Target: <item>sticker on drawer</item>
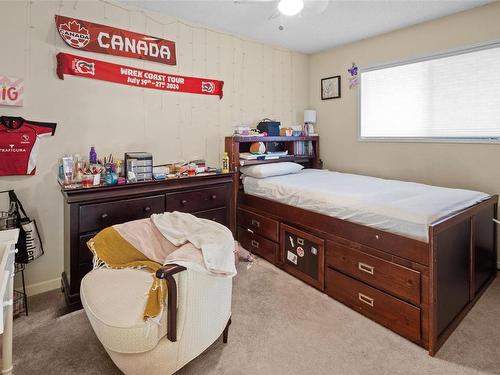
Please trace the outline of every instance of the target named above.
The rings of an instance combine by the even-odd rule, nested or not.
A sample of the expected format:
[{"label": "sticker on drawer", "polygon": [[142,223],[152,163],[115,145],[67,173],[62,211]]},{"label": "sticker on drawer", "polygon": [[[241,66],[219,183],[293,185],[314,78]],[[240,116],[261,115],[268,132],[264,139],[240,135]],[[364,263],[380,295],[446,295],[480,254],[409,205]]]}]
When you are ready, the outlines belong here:
[{"label": "sticker on drawer", "polygon": [[295,264],[297,264],[297,255],[289,251],[287,253],[287,260]]}]

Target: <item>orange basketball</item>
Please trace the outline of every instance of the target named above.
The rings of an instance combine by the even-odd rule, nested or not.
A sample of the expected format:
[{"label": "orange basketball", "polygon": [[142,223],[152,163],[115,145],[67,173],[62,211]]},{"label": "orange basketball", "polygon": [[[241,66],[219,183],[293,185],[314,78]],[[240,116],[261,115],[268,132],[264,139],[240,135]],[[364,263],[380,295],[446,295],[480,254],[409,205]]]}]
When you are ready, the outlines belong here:
[{"label": "orange basketball", "polygon": [[266,150],[265,146],[263,142],[255,142],[251,144],[250,149],[250,153],[255,154],[264,154]]}]

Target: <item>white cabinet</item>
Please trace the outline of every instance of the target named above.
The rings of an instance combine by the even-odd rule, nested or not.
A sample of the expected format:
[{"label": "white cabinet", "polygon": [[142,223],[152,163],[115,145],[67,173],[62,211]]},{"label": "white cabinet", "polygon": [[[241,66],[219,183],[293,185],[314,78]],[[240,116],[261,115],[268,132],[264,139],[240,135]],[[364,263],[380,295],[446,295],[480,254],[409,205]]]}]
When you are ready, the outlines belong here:
[{"label": "white cabinet", "polygon": [[17,242],[19,231],[17,228],[12,230],[0,231],[0,300],[2,304],[0,311],[0,332],[2,335],[2,374],[12,374],[12,339],[13,317],[13,289],[15,249],[15,245]]}]

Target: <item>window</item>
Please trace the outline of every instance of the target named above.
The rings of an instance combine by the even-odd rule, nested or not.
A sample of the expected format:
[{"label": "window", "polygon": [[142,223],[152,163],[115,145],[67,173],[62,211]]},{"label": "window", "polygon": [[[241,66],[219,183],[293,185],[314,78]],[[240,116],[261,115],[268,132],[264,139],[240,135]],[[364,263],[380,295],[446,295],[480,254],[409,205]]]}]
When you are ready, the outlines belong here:
[{"label": "window", "polygon": [[360,139],[373,139],[394,140],[500,142],[500,42],[470,49],[406,62],[361,70],[360,117]]}]

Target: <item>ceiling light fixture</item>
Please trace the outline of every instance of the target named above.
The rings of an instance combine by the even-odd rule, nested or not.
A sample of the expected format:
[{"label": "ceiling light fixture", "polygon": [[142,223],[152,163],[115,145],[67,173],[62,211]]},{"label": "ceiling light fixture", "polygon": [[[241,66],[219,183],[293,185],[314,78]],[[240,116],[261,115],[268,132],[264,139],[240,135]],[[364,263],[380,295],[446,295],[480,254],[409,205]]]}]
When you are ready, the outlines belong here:
[{"label": "ceiling light fixture", "polygon": [[283,15],[288,16],[293,16],[301,12],[304,7],[304,1],[302,0],[281,0],[278,4],[278,9]]}]

